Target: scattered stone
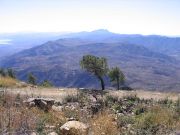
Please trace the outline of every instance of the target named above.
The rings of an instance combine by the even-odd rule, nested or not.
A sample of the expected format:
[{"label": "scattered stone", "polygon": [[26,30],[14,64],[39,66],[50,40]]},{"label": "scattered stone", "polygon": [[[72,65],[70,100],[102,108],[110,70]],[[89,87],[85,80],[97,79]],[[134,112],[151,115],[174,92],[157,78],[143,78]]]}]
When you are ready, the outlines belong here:
[{"label": "scattered stone", "polygon": [[29,105],[29,107],[35,107],[35,102],[30,102]]},{"label": "scattered stone", "polygon": [[97,97],[94,95],[90,95],[90,98],[91,102],[97,102]]},{"label": "scattered stone", "polygon": [[57,106],[63,105],[63,101],[61,100],[57,100],[53,103]]},{"label": "scattered stone", "polygon": [[46,125],[45,128],[48,129],[55,129],[55,126],[50,125]]},{"label": "scattered stone", "polygon": [[14,106],[19,107],[22,105],[18,102],[14,102]]},{"label": "scattered stone", "polygon": [[52,132],[47,135],[59,135],[55,132]]},{"label": "scattered stone", "polygon": [[79,134],[83,135],[87,135],[88,133],[88,126],[85,124],[81,122],[77,121],[69,121],[67,122],[63,125],[60,127],[60,129],[63,134],[67,134],[72,132],[72,130],[76,130]]},{"label": "scattered stone", "polygon": [[69,121],[73,121],[78,120],[76,118],[72,117],[67,120]]},{"label": "scattered stone", "polygon": [[70,102],[72,103],[67,103],[67,106],[66,104],[65,109],[76,110],[78,107],[79,109],[79,105],[80,106],[78,102]]},{"label": "scattered stone", "polygon": [[38,135],[34,132],[33,132],[29,135]]},{"label": "scattered stone", "polygon": [[61,112],[63,110],[63,106],[57,106],[53,105],[52,108],[52,110],[59,112]]}]

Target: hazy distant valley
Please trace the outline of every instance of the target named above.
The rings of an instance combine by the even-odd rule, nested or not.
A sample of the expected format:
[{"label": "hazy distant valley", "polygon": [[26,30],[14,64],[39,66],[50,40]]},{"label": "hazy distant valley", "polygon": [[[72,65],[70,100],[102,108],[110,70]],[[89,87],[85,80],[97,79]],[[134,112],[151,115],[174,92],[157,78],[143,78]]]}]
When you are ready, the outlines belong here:
[{"label": "hazy distant valley", "polygon": [[[11,67],[16,70],[19,79],[23,80],[27,80],[27,73],[31,72],[35,74],[40,82],[45,79],[47,79],[57,86],[72,87],[82,87],[97,88],[99,84],[95,77],[80,69],[79,62],[83,55],[89,54],[106,57],[110,67],[119,66],[125,74],[127,78],[126,84],[134,88],[138,89],[161,90],[179,90],[180,86],[179,81],[180,83],[180,38],[159,36],[154,35],[150,36],[117,34],[104,30],[95,30],[97,31],[63,34],[56,33],[52,34],[41,34],[37,34],[25,36],[22,35],[15,39],[16,44],[12,45],[4,45],[0,46],[1,54],[1,59],[0,63],[2,67]],[[107,84],[108,88],[110,85],[108,82]],[[108,78],[106,78],[107,83]]]}]

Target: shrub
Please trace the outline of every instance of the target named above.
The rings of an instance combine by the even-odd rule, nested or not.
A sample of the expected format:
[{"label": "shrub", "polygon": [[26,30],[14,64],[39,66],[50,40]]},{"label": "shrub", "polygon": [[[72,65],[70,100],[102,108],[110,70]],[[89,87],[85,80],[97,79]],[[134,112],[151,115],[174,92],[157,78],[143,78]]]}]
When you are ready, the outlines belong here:
[{"label": "shrub", "polygon": [[167,98],[163,99],[162,99],[158,101],[158,103],[164,106],[171,107],[173,103],[173,101]]},{"label": "shrub", "polygon": [[117,104],[115,104],[111,107],[115,110],[115,112],[119,113],[123,113],[123,109],[121,105]]},{"label": "shrub", "polygon": [[122,98],[125,99],[129,101],[135,102],[135,101],[139,102],[140,100],[139,96],[138,98],[136,94],[130,94],[132,95],[127,95]]},{"label": "shrub", "polygon": [[147,111],[147,107],[142,105],[140,105],[136,107],[133,111],[135,115],[139,115],[146,112]]},{"label": "shrub", "polygon": [[180,113],[180,98],[178,97],[177,101],[175,103],[175,110],[179,115]]},{"label": "shrub", "polygon": [[114,103],[118,102],[118,97],[117,96],[107,95],[105,98],[105,102],[108,103]]},{"label": "shrub", "polygon": [[78,96],[76,95],[66,95],[68,96],[64,97],[63,101],[64,103],[73,102],[78,102]]},{"label": "shrub", "polygon": [[79,120],[81,116],[80,115],[79,109],[77,108],[78,109],[73,109],[73,110],[69,108],[64,108],[63,112],[64,112],[66,118],[72,118],[76,120]]},{"label": "shrub", "polygon": [[167,108],[163,108],[158,106],[157,107],[153,107],[149,112],[143,114],[138,117],[136,122],[135,125],[135,130],[136,134],[143,135],[147,135],[154,134],[152,135],[159,134],[169,134],[172,130],[176,128],[177,121],[175,117],[173,116],[175,116],[174,112]]},{"label": "shrub", "polygon": [[45,123],[46,119],[40,119],[36,124],[36,130],[38,134],[42,135],[46,135],[45,130]]},{"label": "shrub", "polygon": [[135,118],[132,116],[126,116],[122,115],[124,116],[118,116],[117,121],[118,126],[119,128],[127,126],[129,124],[134,124],[135,122]]},{"label": "shrub", "polygon": [[81,107],[84,107],[82,106],[87,105],[90,101],[90,99],[88,97],[87,93],[86,93],[82,91],[78,91],[77,98],[78,98],[78,102],[79,102]]},{"label": "shrub", "polygon": [[40,86],[45,87],[53,87],[53,84],[47,80],[44,80],[40,85]]}]

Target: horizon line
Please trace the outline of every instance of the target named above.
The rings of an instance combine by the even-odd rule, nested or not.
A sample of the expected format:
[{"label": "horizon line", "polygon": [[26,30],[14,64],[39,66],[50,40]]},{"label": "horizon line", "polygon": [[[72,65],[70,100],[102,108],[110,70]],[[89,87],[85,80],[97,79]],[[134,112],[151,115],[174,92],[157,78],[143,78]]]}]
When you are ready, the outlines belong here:
[{"label": "horizon line", "polygon": [[18,31],[14,32],[16,31],[12,32],[0,32],[0,35],[5,34],[19,34],[17,33],[21,34],[25,33],[23,34],[38,33],[50,33],[65,34],[79,33],[82,32],[93,32],[102,30],[103,32],[103,30],[111,33],[123,35],[133,35],[148,36],[155,36],[170,37],[180,37],[180,35],[174,35],[158,34],[153,33],[149,34],[135,33],[126,33],[114,32],[107,29],[100,28],[100,29],[89,30],[75,31]]}]

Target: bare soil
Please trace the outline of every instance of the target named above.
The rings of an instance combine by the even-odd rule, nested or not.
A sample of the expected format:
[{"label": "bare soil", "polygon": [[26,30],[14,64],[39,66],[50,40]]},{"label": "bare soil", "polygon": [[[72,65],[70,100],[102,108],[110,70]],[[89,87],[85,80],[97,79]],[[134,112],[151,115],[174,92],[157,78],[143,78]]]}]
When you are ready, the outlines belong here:
[{"label": "bare soil", "polygon": [[[5,91],[9,92],[7,93],[18,94],[29,97],[45,97],[52,98],[57,100],[61,100],[64,97],[68,95],[75,95],[78,93],[78,89],[76,88],[42,88],[36,87],[38,88],[32,88],[26,87],[28,88],[18,88],[6,89]],[[138,90],[128,91],[120,90],[116,91],[110,90],[106,90],[107,94],[120,97],[131,95],[135,95],[140,98],[143,99],[152,99],[156,100],[165,99],[167,98],[173,100],[177,100],[179,97],[180,99],[180,93],[174,92],[160,92],[152,91]]]}]

